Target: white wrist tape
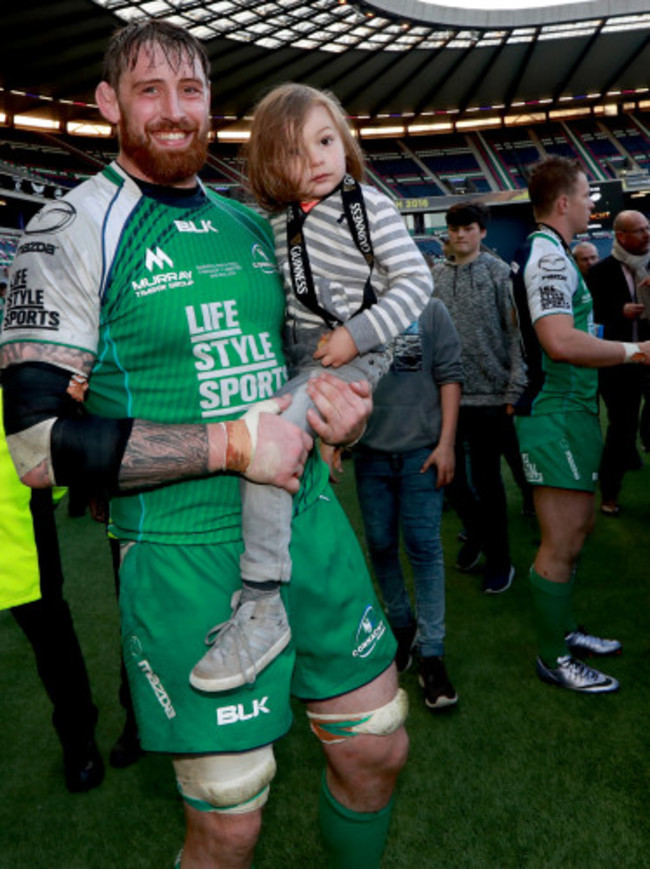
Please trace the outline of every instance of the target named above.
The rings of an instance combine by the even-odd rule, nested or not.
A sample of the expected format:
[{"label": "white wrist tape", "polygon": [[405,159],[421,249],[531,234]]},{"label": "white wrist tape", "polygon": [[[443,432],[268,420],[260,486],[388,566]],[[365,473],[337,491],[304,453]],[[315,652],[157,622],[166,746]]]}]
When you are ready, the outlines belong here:
[{"label": "white wrist tape", "polygon": [[225,446],[222,469],[244,474],[249,470],[252,465],[256,450],[258,435],[258,418],[261,413],[277,414],[280,410],[279,404],[271,398],[253,406],[238,420],[220,423],[225,434]]},{"label": "white wrist tape", "polygon": [[625,353],[624,363],[637,363],[643,360],[643,356],[637,343],[626,342],[622,342]]},{"label": "white wrist tape", "polygon": [[6,437],[7,445],[19,476],[23,476],[45,461],[47,465],[48,474],[54,486],[55,482],[51,453],[51,431],[56,421],[54,417],[37,423],[29,428]]},{"label": "white wrist tape", "polygon": [[278,402],[273,399],[268,399],[257,403],[244,414],[241,418],[246,424],[251,441],[251,453],[248,468],[251,465],[256,451],[258,431],[258,418],[261,413],[279,414],[280,408]]}]

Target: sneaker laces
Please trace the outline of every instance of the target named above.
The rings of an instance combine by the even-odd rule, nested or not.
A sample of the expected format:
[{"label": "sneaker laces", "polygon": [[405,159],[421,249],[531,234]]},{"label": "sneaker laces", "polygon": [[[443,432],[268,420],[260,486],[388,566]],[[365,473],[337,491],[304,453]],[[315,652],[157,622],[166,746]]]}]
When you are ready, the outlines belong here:
[{"label": "sneaker laces", "polygon": [[[241,627],[236,620],[236,615],[238,611],[237,605],[239,598],[235,603],[230,619],[216,625],[207,632],[205,639],[205,644],[213,647],[219,637],[225,637],[228,633],[232,634],[232,639],[237,659],[238,665],[246,683],[251,685],[256,681],[257,672],[253,653],[247,638]],[[249,678],[243,657],[247,655],[250,665],[248,669],[252,669],[252,674]]]},{"label": "sneaker laces", "polygon": [[581,661],[569,656],[557,659],[562,668],[568,670],[573,677],[580,677],[590,682],[597,682],[601,676],[598,671]]}]

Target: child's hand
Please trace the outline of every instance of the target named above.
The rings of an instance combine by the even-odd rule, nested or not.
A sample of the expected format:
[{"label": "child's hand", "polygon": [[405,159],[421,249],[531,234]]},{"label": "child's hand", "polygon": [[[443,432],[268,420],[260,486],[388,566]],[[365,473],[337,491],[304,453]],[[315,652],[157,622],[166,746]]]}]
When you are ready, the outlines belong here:
[{"label": "child's hand", "polygon": [[329,468],[329,479],[330,483],[335,484],[339,482],[339,476],[343,474],[342,453],[342,448],[326,444],[322,441],[319,441],[319,448],[322,459],[325,461]]},{"label": "child's hand", "polygon": [[352,337],[348,331],[344,326],[339,326],[330,333],[323,336],[319,342],[318,348],[313,355],[313,358],[320,361],[323,366],[337,368],[349,362],[359,354],[355,343]]}]

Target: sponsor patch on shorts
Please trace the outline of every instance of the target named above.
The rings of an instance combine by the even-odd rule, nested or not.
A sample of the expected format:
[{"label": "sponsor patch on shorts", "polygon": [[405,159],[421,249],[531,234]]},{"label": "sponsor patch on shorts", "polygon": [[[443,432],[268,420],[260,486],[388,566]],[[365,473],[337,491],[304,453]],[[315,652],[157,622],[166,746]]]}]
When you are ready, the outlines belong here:
[{"label": "sponsor patch on shorts", "polygon": [[385,633],[387,628],[386,623],[379,612],[371,605],[367,606],[359,623],[356,633],[356,641],[355,646],[352,652],[353,657],[365,658],[372,654],[377,644]]}]

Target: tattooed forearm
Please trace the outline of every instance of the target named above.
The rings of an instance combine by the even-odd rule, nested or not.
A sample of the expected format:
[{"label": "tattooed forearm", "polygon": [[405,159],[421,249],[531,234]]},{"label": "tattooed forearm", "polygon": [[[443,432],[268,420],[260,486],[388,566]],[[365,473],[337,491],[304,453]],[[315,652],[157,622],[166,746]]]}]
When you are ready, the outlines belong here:
[{"label": "tattooed forearm", "polygon": [[209,474],[209,446],[207,428],[202,425],[161,425],[137,420],[134,425],[123,457],[119,475],[119,486],[122,491],[126,491],[139,488],[149,488],[189,477],[201,477]]},{"label": "tattooed forearm", "polygon": [[[210,473],[210,445],[207,426],[203,425],[164,425],[138,420],[134,423],[121,463],[118,479],[119,490],[127,491],[152,488],[189,477],[203,477]],[[82,402],[87,386],[86,379],[92,369],[94,358],[90,353],[61,346],[27,342],[4,345],[0,352],[0,364],[5,367],[34,361],[46,362],[71,371],[79,376],[72,378],[67,392]],[[47,465],[34,470],[39,472],[38,481],[30,485],[47,485],[52,483],[46,481]]]},{"label": "tattooed forearm", "polygon": [[88,352],[65,346],[32,342],[18,342],[4,345],[0,350],[0,369],[23,362],[46,362],[80,374],[89,375],[94,361],[94,355]]}]

